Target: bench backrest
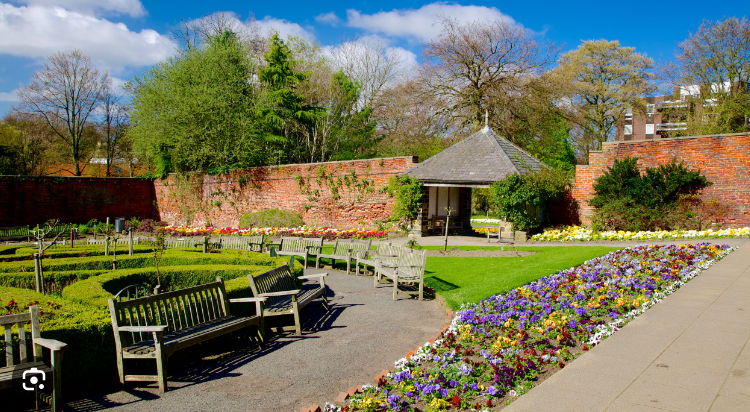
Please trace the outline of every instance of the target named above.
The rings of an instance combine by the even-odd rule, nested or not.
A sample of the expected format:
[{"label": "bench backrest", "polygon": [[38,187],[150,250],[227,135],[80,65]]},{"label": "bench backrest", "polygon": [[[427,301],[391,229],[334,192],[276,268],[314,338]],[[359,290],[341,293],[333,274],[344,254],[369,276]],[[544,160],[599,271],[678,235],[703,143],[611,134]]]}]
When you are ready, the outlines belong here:
[{"label": "bench backrest", "polygon": [[390,242],[380,242],[377,246],[377,250],[376,254],[384,256],[398,256],[401,254],[403,247],[393,244]]},{"label": "bench backrest", "polygon": [[356,256],[360,252],[368,251],[370,247],[371,243],[371,239],[366,240],[346,239],[336,239],[334,246],[333,255],[343,256],[347,256],[351,250],[351,256]]},{"label": "bench backrest", "polygon": [[23,227],[19,226],[17,227],[0,227],[0,237],[13,236],[25,236],[29,235],[29,228],[26,226]]},{"label": "bench backrest", "polygon": [[264,239],[264,234],[259,236],[243,236],[221,237],[219,239],[219,244],[222,249],[236,249],[260,252]]},{"label": "bench backrest", "polygon": [[413,276],[423,277],[425,268],[426,258],[426,251],[420,251],[407,248],[404,248],[400,256],[398,265],[400,273],[407,273]]},{"label": "bench backrest", "polygon": [[[249,282],[254,296],[259,297],[264,293],[286,291],[298,289],[297,279],[292,274],[288,265],[286,264],[256,276],[248,274]],[[286,297],[269,297],[267,303],[269,304]]]},{"label": "bench backrest", "polygon": [[[38,309],[36,305],[29,306],[29,312],[0,316],[0,329],[3,333],[0,336],[0,340],[5,353],[4,357],[5,361],[0,360],[0,367],[7,367],[26,363],[30,363],[28,349],[27,332],[30,332],[32,339],[39,336],[39,330]],[[41,352],[36,352],[33,357],[41,357]]]},{"label": "bench backrest", "polygon": [[280,243],[279,252],[305,252],[308,246],[312,246],[316,248],[321,248],[323,243],[323,238],[312,238],[290,237],[282,237]]},{"label": "bench backrest", "polygon": [[[109,307],[113,329],[117,332],[119,326],[143,326],[164,325],[168,327],[167,333],[182,330],[214,320],[224,318],[230,315],[223,280],[218,276],[216,281],[202,285],[195,286],[150,296],[120,301],[109,299]],[[130,333],[133,343],[152,339],[151,333]],[[115,333],[116,338],[123,333]]]},{"label": "bench backrest", "polygon": [[[103,245],[106,243],[106,239],[101,238],[95,239],[90,238],[86,240],[86,245]],[[115,241],[117,245],[128,245],[130,240],[126,237],[124,238],[119,238]],[[140,238],[136,236],[133,240],[133,244],[136,245],[140,244]],[[115,244],[114,239],[110,239],[110,244]]]}]

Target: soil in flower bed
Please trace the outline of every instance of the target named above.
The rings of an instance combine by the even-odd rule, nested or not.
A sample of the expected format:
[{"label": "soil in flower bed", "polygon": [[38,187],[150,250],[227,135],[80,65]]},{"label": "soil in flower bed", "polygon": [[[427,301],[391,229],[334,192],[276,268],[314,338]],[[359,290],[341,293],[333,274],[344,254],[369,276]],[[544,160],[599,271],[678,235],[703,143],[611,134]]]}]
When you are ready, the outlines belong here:
[{"label": "soil in flower bed", "polygon": [[451,325],[434,344],[426,344],[410,358],[396,361],[396,370],[352,399],[348,405],[328,407],[327,411],[386,411],[499,410],[566,365],[581,353],[586,351],[677,289],[731,251],[727,245],[698,244],[694,245],[641,246],[617,251],[502,294],[490,297],[475,305],[465,306],[458,312]]},{"label": "soil in flower bed", "polygon": [[521,257],[533,255],[539,252],[518,251],[518,252],[513,251],[493,250],[451,250],[446,251],[438,250],[427,250],[427,256],[432,257]]}]

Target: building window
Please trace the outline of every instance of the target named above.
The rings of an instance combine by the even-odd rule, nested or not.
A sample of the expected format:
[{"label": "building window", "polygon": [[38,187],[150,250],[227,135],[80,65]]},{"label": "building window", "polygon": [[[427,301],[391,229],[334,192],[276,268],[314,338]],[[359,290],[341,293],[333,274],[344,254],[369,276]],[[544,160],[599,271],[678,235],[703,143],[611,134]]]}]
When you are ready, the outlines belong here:
[{"label": "building window", "polygon": [[625,113],[625,121],[632,121],[633,117],[633,113],[632,109],[627,109]]},{"label": "building window", "polygon": [[632,135],[632,125],[624,125],[624,135]]},{"label": "building window", "polygon": [[648,104],[647,106],[647,110],[646,110],[648,115],[653,115],[655,112],[655,105],[653,104]]},{"label": "building window", "polygon": [[654,134],[654,124],[646,124],[645,127],[645,134],[649,135],[650,134]]}]

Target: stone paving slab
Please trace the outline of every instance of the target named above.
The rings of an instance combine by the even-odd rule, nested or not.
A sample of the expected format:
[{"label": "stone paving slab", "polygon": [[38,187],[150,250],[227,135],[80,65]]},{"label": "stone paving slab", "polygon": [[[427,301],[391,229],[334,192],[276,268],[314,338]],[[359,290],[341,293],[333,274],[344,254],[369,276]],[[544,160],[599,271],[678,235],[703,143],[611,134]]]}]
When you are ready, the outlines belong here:
[{"label": "stone paving slab", "polygon": [[678,291],[650,309],[617,332],[517,400],[504,410],[508,412],[539,411],[750,411],[750,242],[745,242],[740,248],[691,281]]},{"label": "stone paving slab", "polygon": [[154,384],[128,384],[129,390],[69,402],[66,410],[89,411],[110,408],[120,411],[231,411],[296,412],[313,404],[324,405],[335,400],[339,393],[351,387],[374,382],[373,378],[384,369],[393,369],[394,362],[438,333],[445,322],[445,307],[437,300],[420,301],[400,295],[398,301],[392,301],[392,287],[383,285],[374,289],[371,277],[348,275],[340,271],[308,269],[306,273],[328,272],[330,312],[326,313],[316,302],[302,310],[303,336],[299,338],[289,334],[271,339],[265,351],[260,352],[255,344],[244,348],[226,348],[223,353],[215,353],[216,349],[203,350],[196,354],[175,354],[169,361],[169,391],[159,396]]}]

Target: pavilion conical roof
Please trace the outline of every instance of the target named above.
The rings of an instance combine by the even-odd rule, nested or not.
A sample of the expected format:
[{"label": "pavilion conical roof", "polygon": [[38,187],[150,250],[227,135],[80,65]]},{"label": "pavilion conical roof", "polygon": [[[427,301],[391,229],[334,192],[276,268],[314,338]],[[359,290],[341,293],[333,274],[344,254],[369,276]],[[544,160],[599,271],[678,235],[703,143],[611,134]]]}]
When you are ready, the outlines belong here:
[{"label": "pavilion conical roof", "polygon": [[486,185],[501,180],[511,174],[518,174],[522,176],[531,172],[537,171],[548,166],[504,137],[500,136],[487,126],[477,132],[408,170],[405,174],[426,183],[466,185]]}]

